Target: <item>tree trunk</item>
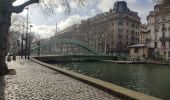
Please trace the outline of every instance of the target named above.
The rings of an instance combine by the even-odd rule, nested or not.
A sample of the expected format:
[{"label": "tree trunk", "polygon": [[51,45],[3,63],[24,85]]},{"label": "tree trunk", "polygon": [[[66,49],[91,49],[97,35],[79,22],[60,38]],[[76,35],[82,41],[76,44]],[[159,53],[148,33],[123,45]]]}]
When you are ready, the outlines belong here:
[{"label": "tree trunk", "polygon": [[5,57],[0,57],[0,75],[4,75],[8,73],[9,71],[5,62]]},{"label": "tree trunk", "polygon": [[4,24],[0,24],[0,75],[4,75],[8,73],[9,71],[7,67],[6,62],[5,63],[7,52],[7,48],[9,47],[8,40],[8,31],[10,24],[6,24],[8,23]]},{"label": "tree trunk", "polygon": [[[9,71],[5,61],[6,60],[7,49],[2,49],[2,48],[0,48],[0,75],[4,75],[7,74]],[[3,43],[5,43],[7,45],[4,41]],[[0,43],[1,45],[2,43]],[[2,41],[1,41],[2,42]]]},{"label": "tree trunk", "polygon": [[34,3],[39,3],[39,0],[30,0],[26,2],[19,6],[12,6],[12,2],[13,4],[12,0],[0,0],[0,75],[4,75],[8,73],[9,71],[5,62],[5,60],[7,53],[7,48],[9,47],[8,40],[8,31],[11,24],[11,16],[12,12],[14,13],[18,13],[22,12],[25,7]]}]

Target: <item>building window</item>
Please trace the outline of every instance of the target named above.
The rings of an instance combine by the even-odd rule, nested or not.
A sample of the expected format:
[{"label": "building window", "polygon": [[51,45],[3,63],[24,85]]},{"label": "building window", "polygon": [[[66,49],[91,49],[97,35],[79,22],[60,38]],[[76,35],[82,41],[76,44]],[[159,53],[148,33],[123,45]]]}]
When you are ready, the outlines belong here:
[{"label": "building window", "polygon": [[122,26],[123,25],[123,21],[118,21],[118,25]]},{"label": "building window", "polygon": [[118,35],[118,38],[121,39],[123,38],[123,35]]},{"label": "building window", "polygon": [[155,32],[159,32],[159,26],[157,25],[155,25]]},{"label": "building window", "polygon": [[166,52],[164,52],[164,55],[166,55]]},{"label": "building window", "polygon": [[138,48],[135,48],[135,53],[138,53],[139,49],[138,51]]},{"label": "building window", "polygon": [[165,32],[162,32],[162,36],[164,39],[165,35]]},{"label": "building window", "polygon": [[129,32],[127,28],[126,33],[128,33]]},{"label": "building window", "polygon": [[126,41],[126,45],[128,45],[128,41]]},{"label": "building window", "polygon": [[168,31],[170,31],[170,27],[168,27]]},{"label": "building window", "polygon": [[162,27],[162,32],[166,31],[167,30],[165,26],[165,24],[163,24]]},{"label": "building window", "polygon": [[118,29],[118,31],[119,35],[121,33],[123,33],[123,29]]},{"label": "building window", "polygon": [[163,17],[162,21],[164,22],[165,21],[165,17]]},{"label": "building window", "polygon": [[155,22],[159,22],[160,20],[159,16],[158,18],[157,16],[155,19]]},{"label": "building window", "polygon": [[131,27],[133,27],[133,23],[132,22]]},{"label": "building window", "polygon": [[128,25],[129,25],[128,21],[127,24]]},{"label": "building window", "polygon": [[168,53],[168,57],[170,57],[170,50]]},{"label": "building window", "polygon": [[157,48],[157,42],[155,42],[154,45],[155,48]]},{"label": "building window", "polygon": [[149,23],[151,23],[151,19],[150,18]]},{"label": "building window", "polygon": [[166,45],[164,41],[162,43],[162,47],[165,48],[166,48]]}]

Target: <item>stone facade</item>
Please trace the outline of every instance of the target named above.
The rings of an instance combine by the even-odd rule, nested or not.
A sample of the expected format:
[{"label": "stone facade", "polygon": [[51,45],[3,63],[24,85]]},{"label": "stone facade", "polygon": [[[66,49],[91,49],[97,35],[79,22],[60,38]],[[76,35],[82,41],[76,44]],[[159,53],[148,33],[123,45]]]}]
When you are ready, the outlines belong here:
[{"label": "stone facade", "polygon": [[141,60],[139,61],[144,61],[146,57],[152,57],[153,48],[146,46],[148,45],[142,44],[139,44],[135,45],[129,46],[129,58],[132,60],[139,60],[137,61]]},{"label": "stone facade", "polygon": [[90,18],[86,20],[81,22],[80,29],[81,37],[87,37],[83,39],[89,42],[90,45],[98,50],[99,52],[110,53],[126,52],[127,50],[127,46],[129,45],[138,44],[139,42],[139,35],[140,17],[139,17],[137,12],[130,11],[128,7],[127,6],[126,2],[122,1],[119,1],[115,3],[113,9],[110,9],[109,12],[101,13],[103,14],[98,14],[92,18]]},{"label": "stone facade", "polygon": [[141,24],[140,28],[139,41],[140,44],[146,44],[146,40],[148,35],[147,26],[148,25],[142,24]]},{"label": "stone facade", "polygon": [[147,18],[148,26],[150,37],[148,40],[149,42],[149,46],[154,48],[155,49],[154,52],[155,57],[160,57],[168,60],[170,56],[170,7],[166,6],[167,7],[163,7],[160,5],[155,5],[154,10],[155,11],[151,11]]},{"label": "stone facade", "polygon": [[[74,33],[70,33],[73,35],[70,37],[77,39],[81,41],[87,42],[89,45],[98,50],[98,52],[105,53],[113,54],[116,53],[125,53],[129,50],[126,48],[130,45],[138,44],[139,43],[140,23],[140,17],[139,17],[137,12],[134,12],[130,10],[127,6],[127,3],[123,1],[119,1],[114,4],[113,9],[110,9],[109,12],[101,13],[103,14],[98,14],[92,18],[88,18],[87,20],[82,20],[81,23],[77,29],[78,30]],[[66,34],[65,35],[67,38]]]}]

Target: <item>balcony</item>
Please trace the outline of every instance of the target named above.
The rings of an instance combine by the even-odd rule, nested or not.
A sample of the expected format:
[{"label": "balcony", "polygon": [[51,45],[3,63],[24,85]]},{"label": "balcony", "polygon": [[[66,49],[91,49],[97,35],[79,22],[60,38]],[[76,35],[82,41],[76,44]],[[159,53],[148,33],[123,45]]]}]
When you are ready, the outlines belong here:
[{"label": "balcony", "polygon": [[160,38],[160,41],[170,41],[170,36],[164,36]]},{"label": "balcony", "polygon": [[167,28],[163,28],[161,29],[162,31],[163,32],[167,31]]},{"label": "balcony", "polygon": [[119,39],[123,39],[123,35],[120,35],[119,33],[118,38]]},{"label": "balcony", "polygon": [[150,42],[152,39],[150,38],[145,38],[147,39],[145,40]]}]

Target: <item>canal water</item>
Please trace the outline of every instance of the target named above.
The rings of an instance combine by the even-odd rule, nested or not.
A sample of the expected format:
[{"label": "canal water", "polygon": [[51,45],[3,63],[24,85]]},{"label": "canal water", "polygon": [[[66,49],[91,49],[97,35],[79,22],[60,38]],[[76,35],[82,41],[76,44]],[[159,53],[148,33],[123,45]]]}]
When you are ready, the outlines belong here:
[{"label": "canal water", "polygon": [[116,84],[136,91],[141,92],[157,97],[168,100],[170,100],[170,66],[157,65],[145,64],[120,64],[101,62],[68,62],[66,63],[58,63],[54,64],[57,65],[59,67],[73,71],[86,75],[96,78]]}]

